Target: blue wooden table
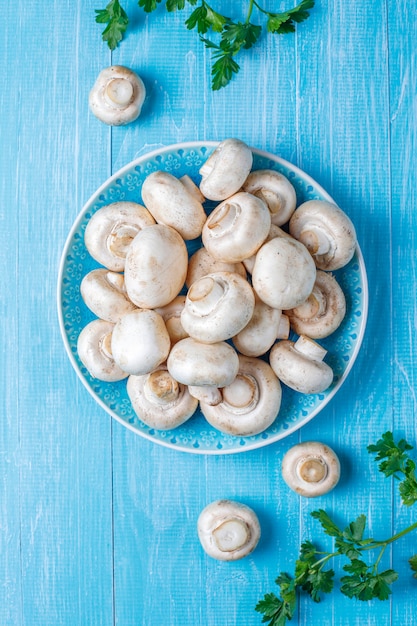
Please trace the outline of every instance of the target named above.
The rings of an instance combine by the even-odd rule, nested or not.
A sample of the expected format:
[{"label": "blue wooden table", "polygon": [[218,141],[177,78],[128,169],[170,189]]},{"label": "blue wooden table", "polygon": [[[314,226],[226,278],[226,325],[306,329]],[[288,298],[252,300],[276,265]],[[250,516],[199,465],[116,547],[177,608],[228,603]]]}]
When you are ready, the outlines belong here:
[{"label": "blue wooden table", "polygon": [[[263,37],[251,51],[241,55],[241,72],[228,87],[216,93],[210,90],[210,59],[196,33],[185,30],[183,14],[168,14],[162,9],[147,17],[132,0],[123,3],[132,21],[125,40],[112,54],[102,42],[94,11],[101,2],[74,0],[3,0],[1,13],[0,176],[1,341],[2,353],[0,444],[0,620],[1,626],[161,626],[254,626],[262,622],[253,607],[273,586],[278,571],[291,571],[302,539],[316,539],[326,550],[331,544],[308,513],[321,506],[342,524],[365,512],[371,536],[385,538],[417,520],[417,509],[402,507],[395,484],[381,476],[365,447],[388,429],[417,445],[416,285],[417,179],[417,7],[414,0],[408,3],[380,0],[369,3],[318,0],[309,18],[292,35]],[[317,417],[289,437],[259,449],[232,455],[195,455],[160,446],[133,433],[109,416],[90,396],[70,366],[59,331],[55,294],[60,255],[70,228],[88,198],[114,172],[137,157],[161,146],[192,140],[219,140],[233,136],[296,164],[322,185],[353,219],[366,263],[369,283],[369,317],[362,350],[341,390]],[[400,573],[389,600],[360,603],[334,592],[317,605],[302,596],[294,625],[417,625],[417,583],[408,566],[408,558],[417,552],[416,532],[395,544],[384,556],[384,564]],[[240,500],[256,510],[262,526],[262,541],[252,556],[232,564],[215,561],[202,552],[195,529],[199,513],[210,501],[224,497]],[[88,93],[100,70],[116,62],[136,70],[145,81],[147,96],[141,117],[132,125],[111,129],[89,112]],[[283,454],[296,442],[314,438],[329,444],[341,458],[342,479],[334,491],[317,499],[303,499],[288,490],[279,471]],[[241,20],[248,3],[213,0],[213,6]],[[281,9],[293,4],[268,1],[264,5]],[[343,575],[340,562],[335,564],[337,578]]]}]

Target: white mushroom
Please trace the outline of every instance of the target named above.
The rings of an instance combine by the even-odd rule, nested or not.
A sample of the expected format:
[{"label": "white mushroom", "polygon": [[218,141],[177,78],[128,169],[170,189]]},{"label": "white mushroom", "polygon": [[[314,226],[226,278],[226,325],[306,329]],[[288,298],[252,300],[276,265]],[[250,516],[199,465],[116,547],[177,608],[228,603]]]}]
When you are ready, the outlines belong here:
[{"label": "white mushroom", "polygon": [[181,314],[185,304],[186,296],[184,295],[179,295],[166,305],[155,309],[154,310],[161,315],[164,321],[171,340],[171,345],[174,345],[175,343],[188,336],[181,323]]},{"label": "white mushroom", "polygon": [[127,124],[137,119],[140,114],[143,103],[145,99],[146,93],[145,87],[141,78],[134,71],[124,66],[116,65],[104,69],[100,73],[89,95],[89,106],[94,115],[103,122],[109,125],[118,126]]},{"label": "white mushroom", "polygon": [[317,343],[308,337],[300,336],[296,342],[288,340],[284,340],[277,343],[272,347],[270,354],[270,364],[275,373],[281,381],[289,387],[304,394],[313,394],[322,392],[328,388],[332,383],[333,379],[333,372],[330,366],[323,361],[327,351]]},{"label": "white mushroom", "polygon": [[316,268],[313,260],[305,246],[296,240],[286,236],[277,236],[263,245],[257,253],[252,274],[252,284],[255,291],[262,300],[271,307],[284,310],[293,308],[304,302],[310,294],[313,288],[316,276]]},{"label": "white mushroom", "polygon": [[179,383],[171,376],[165,367],[161,365],[156,370],[141,376],[129,376],[127,383],[127,392],[135,412],[144,423],[151,428],[162,430],[174,429],[189,419],[197,409],[198,401],[190,395],[186,386]]},{"label": "white mushroom", "polygon": [[181,322],[184,329],[190,336],[199,341],[206,343],[214,343],[229,339],[242,330],[252,317],[255,303],[255,295],[249,283],[239,275],[229,272],[214,272],[194,282],[188,291],[184,308],[181,314]]},{"label": "white mushroom", "polygon": [[191,394],[199,399],[204,399],[211,404],[221,402],[221,395],[218,389],[230,384],[235,378],[239,369],[239,361],[236,351],[227,342],[221,342],[210,344],[205,344],[186,337],[174,345],[171,350],[167,362],[167,368],[173,378],[188,386]]},{"label": "white mushroom", "polygon": [[343,320],[346,312],[346,300],[343,291],[334,276],[321,270],[317,270],[316,280],[312,292],[305,302],[289,311],[286,311],[292,328],[297,335],[305,335],[313,339],[320,339],[328,336],[338,328]]},{"label": "white mushroom", "polygon": [[204,196],[209,199],[219,201],[226,199],[238,191],[241,187],[249,174],[252,167],[253,157],[251,149],[243,142],[237,139],[230,138],[220,142],[214,151],[200,169],[199,173],[202,177],[200,185],[200,189]]},{"label": "white mushroom", "polygon": [[270,307],[256,296],[254,312],[250,321],[237,335],[233,337],[233,342],[238,351],[243,355],[257,357],[266,353],[277,339],[288,339],[290,328],[289,320],[287,316],[282,314],[281,310]]},{"label": "white mushroom", "polygon": [[187,271],[188,255],[185,243],[177,231],[170,227],[162,224],[156,224],[140,231],[131,244],[126,256],[125,271],[125,285],[129,298],[140,308],[155,308],[164,306],[171,302],[179,293],[183,287]]},{"label": "white mushroom", "polygon": [[166,360],[170,349],[170,338],[162,317],[153,310],[139,309],[123,316],[114,327],[111,342],[111,350],[115,361],[122,369],[130,374],[139,375],[150,373]]},{"label": "white mushroom", "polygon": [[222,402],[213,406],[200,400],[200,406],[202,413],[212,426],[225,433],[236,436],[252,436],[264,431],[274,422],[280,409],[282,393],[280,382],[269,365],[261,359],[239,355],[239,371],[235,379],[229,386],[225,386],[222,390]]},{"label": "white mushroom", "polygon": [[222,561],[234,561],[242,558],[253,552],[259,541],[261,533],[260,524],[257,516],[251,508],[239,502],[228,500],[218,500],[207,505],[200,514],[197,524],[198,537],[204,550],[209,556]]},{"label": "white mushroom", "polygon": [[251,172],[243,185],[242,190],[250,193],[262,199],[269,209],[271,216],[271,223],[280,226],[288,222],[296,207],[296,203],[297,199],[295,190],[289,179],[275,170],[264,169]]},{"label": "white mushroom", "polygon": [[246,279],[246,270],[243,263],[228,263],[217,260],[212,257],[204,247],[200,247],[190,258],[188,264],[188,269],[185,282],[187,287],[189,287],[197,280],[202,277],[214,272],[223,271],[234,272]]},{"label": "white mushroom", "polygon": [[77,341],[77,350],[79,358],[89,372],[93,377],[106,382],[115,382],[126,378],[128,374],[116,364],[112,354],[111,344],[112,334],[114,327],[113,323],[101,319],[97,319],[88,323],[81,331]]},{"label": "white mushroom", "polygon": [[289,487],[301,496],[310,497],[316,497],[325,494],[334,488],[338,483],[340,476],[340,462],[335,452],[328,446],[322,443],[315,441],[308,441],[296,445],[289,449],[282,459],[282,476]]},{"label": "white mushroom", "polygon": [[[275,224],[271,224],[271,226],[267,237],[264,242],[264,244],[278,236],[283,237],[288,237],[294,239],[288,233]],[[256,253],[248,258],[243,260],[242,262],[246,270],[250,274],[252,274],[256,258]]]},{"label": "white mushroom", "polygon": [[155,220],[146,208],[139,204],[133,202],[119,201],[105,206],[97,210],[90,219],[86,227],[84,239],[86,248],[94,259],[103,266],[115,272],[119,272],[124,270],[126,254],[132,240],[142,229],[155,224]]},{"label": "white mushroom", "polygon": [[142,187],[142,198],[145,205],[158,223],[165,224],[175,229],[186,240],[196,239],[200,235],[207,216],[201,203],[183,182],[168,172],[162,171],[154,171],[145,178]]},{"label": "white mushroom", "polygon": [[98,318],[115,323],[125,314],[136,309],[136,307],[128,298],[124,285],[124,278],[122,274],[110,271],[106,269],[101,268],[93,270],[86,274],[82,280],[80,287],[80,293],[86,305]]},{"label": "white mushroom", "polygon": [[217,206],[207,218],[202,231],[202,238],[203,244],[212,257],[224,262],[237,263],[255,254],[267,237],[271,226],[271,220],[269,212],[264,202],[255,196],[244,192],[238,192]]},{"label": "white mushroom", "polygon": [[336,270],[346,265],[353,257],[357,242],[356,232],[351,220],[339,207],[332,203],[320,200],[310,200],[299,206],[293,214],[289,223],[289,230],[291,235],[303,243],[308,249],[313,257],[318,268],[324,270]]}]

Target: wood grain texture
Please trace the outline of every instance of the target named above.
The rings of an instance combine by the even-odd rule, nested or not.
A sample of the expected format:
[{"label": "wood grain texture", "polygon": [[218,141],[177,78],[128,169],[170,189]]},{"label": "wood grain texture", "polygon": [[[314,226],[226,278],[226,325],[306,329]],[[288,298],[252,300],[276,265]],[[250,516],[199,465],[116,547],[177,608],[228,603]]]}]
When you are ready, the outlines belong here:
[{"label": "wood grain texture", "polygon": [[[143,14],[134,0],[123,2],[132,24],[124,43],[111,54],[100,40],[100,27],[94,23],[95,1],[4,0],[1,45],[0,139],[0,177],[1,343],[3,347],[0,436],[0,624],[6,626],[195,626],[256,626],[262,622],[254,607],[263,594],[273,590],[278,571],[291,571],[301,539],[320,537],[323,548],[331,545],[309,513],[322,506],[343,525],[361,513],[367,514],[370,534],[382,539],[416,520],[416,512],[400,505],[396,486],[379,475],[365,447],[389,428],[417,445],[416,398],[416,328],[417,202],[416,7],[389,0],[378,0],[371,5],[321,0],[295,34],[282,37],[263,36],[257,47],[241,56],[241,72],[226,89],[214,94],[210,88],[210,58],[195,34],[184,27],[184,14]],[[157,147],[190,140],[218,140],[235,135],[255,147],[268,150],[298,165],[325,187],[355,223],[368,272],[370,299],[368,325],[361,353],[339,393],[314,420],[293,435],[270,446],[242,454],[219,456],[192,455],[145,441],[110,418],[89,395],[71,368],[59,335],[55,292],[60,255],[69,229],[84,204],[107,177],[133,159]],[[317,605],[301,598],[293,626],[416,625],[417,584],[408,568],[407,559],[417,552],[416,532],[385,552],[383,564],[398,569],[400,577],[388,602],[358,603],[334,593]],[[198,515],[210,501],[228,496],[256,509],[263,534],[256,552],[238,563],[221,563],[204,555],[195,532]],[[110,128],[99,122],[88,109],[88,93],[100,70],[111,64],[125,64],[140,73],[148,93],[140,119],[128,127]],[[332,446],[342,461],[342,478],[334,492],[313,500],[303,500],[290,491],[281,478],[281,457],[294,443],[316,438]],[[230,0],[213,0],[213,6],[242,20],[248,5]],[[341,563],[334,563],[337,577],[342,576]],[[277,7],[276,1],[267,0],[264,6]]]}]

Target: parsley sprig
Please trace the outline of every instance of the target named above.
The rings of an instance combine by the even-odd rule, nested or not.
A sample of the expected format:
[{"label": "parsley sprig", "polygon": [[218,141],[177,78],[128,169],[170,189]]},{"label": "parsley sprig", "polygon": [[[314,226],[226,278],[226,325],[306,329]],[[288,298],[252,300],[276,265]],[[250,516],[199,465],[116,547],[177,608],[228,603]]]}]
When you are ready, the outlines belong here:
[{"label": "parsley sprig", "polygon": [[[345,596],[363,601],[378,599],[382,601],[387,600],[392,592],[390,587],[398,578],[398,573],[392,569],[380,570],[380,563],[387,547],[417,528],[417,521],[386,540],[377,540],[365,536],[367,518],[363,513],[342,529],[322,508],[312,512],[311,516],[319,522],[325,534],[333,538],[334,548],[331,552],[322,552],[312,541],[305,541],[301,544],[299,556],[295,563],[294,574],[280,573],[275,581],[279,589],[279,594],[267,593],[254,609],[263,615],[262,622],[274,626],[284,626],[294,615],[297,604],[297,594],[303,592],[310,596],[314,602],[320,602],[322,594],[329,593],[334,589],[334,570],[328,567],[328,562],[337,557],[344,557],[348,562],[342,567],[345,574],[341,578],[340,590]],[[415,472],[416,466],[408,453],[413,447],[403,439],[396,443],[391,431],[382,435],[375,445],[369,445],[367,449],[371,454],[375,453],[379,471],[388,477],[392,476],[400,480],[399,491],[403,504],[410,506],[417,501],[417,484]],[[414,577],[417,578],[417,554],[408,560]],[[376,553],[376,558],[369,563],[366,559],[366,553]]]},{"label": "parsley sprig", "polygon": [[[253,47],[260,39],[263,26],[251,20],[255,8],[264,19],[267,33],[274,34],[287,34],[295,31],[296,24],[303,22],[309,17],[309,12],[314,6],[316,0],[303,0],[296,6],[286,11],[278,12],[271,12],[263,8],[257,0],[248,0],[248,9],[245,20],[237,21],[214,10],[206,0],[165,0],[165,7],[168,12],[181,11],[188,5],[194,8],[184,23],[188,30],[196,30],[206,48],[212,52],[211,85],[213,90],[218,90],[226,86],[241,69],[235,58],[241,50],[247,50]],[[111,50],[115,49],[123,39],[129,22],[128,16],[120,4],[119,0],[111,0],[105,9],[96,10],[96,22],[107,25],[101,35]],[[138,6],[148,13],[155,11],[164,0],[138,0]],[[208,33],[218,35],[218,42],[203,36]]]}]

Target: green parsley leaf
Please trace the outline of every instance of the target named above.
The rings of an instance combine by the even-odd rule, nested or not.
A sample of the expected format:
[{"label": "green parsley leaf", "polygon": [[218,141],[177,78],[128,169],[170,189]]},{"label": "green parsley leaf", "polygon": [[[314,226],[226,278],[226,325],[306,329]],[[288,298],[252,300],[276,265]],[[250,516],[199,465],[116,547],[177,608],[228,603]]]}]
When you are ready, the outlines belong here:
[{"label": "green parsley leaf", "polygon": [[296,31],[295,30],[295,23],[300,23],[309,17],[309,9],[313,8],[315,3],[314,0],[302,0],[302,2],[294,8],[284,12],[276,13],[268,12],[267,31],[271,33],[284,34]]},{"label": "green parsley leaf", "polygon": [[325,533],[330,536],[335,537],[342,537],[342,532],[337,525],[333,522],[329,516],[323,509],[319,509],[319,510],[311,512],[311,516],[319,521],[322,526]]},{"label": "green parsley leaf", "polygon": [[260,26],[249,23],[233,22],[229,22],[225,24],[222,38],[238,49],[242,47],[245,49],[249,49],[256,43],[260,36],[263,28]]},{"label": "green parsley leaf", "polygon": [[143,8],[144,11],[148,13],[153,12],[161,2],[163,0],[138,0],[138,3],[139,7]]},{"label": "green parsley leaf", "polygon": [[228,20],[228,18],[214,11],[206,2],[201,2],[203,3],[193,11],[185,23],[188,29],[191,30],[197,27],[197,33],[204,34],[211,30],[220,33]]},{"label": "green parsley leaf", "polygon": [[412,571],[416,573],[413,574],[414,578],[417,578],[417,555],[415,555],[409,559],[409,563],[412,570]]},{"label": "green parsley leaf", "polygon": [[95,22],[103,24],[108,24],[102,33],[102,39],[107,43],[110,50],[114,50],[123,38],[129,22],[127,14],[119,2],[119,0],[111,0],[104,9],[95,10],[96,14]]},{"label": "green parsley leaf", "polygon": [[262,623],[266,623],[270,626],[284,626],[287,620],[292,620],[296,606],[296,594],[294,581],[287,573],[282,573],[277,578],[275,582],[279,586],[282,599],[279,598],[273,593],[266,594],[263,599],[259,601],[255,607],[256,612],[263,613]]}]

